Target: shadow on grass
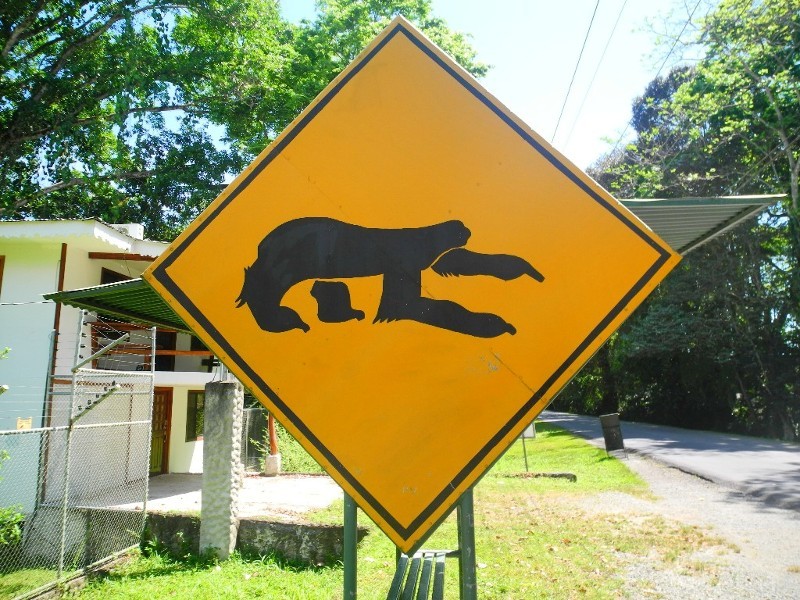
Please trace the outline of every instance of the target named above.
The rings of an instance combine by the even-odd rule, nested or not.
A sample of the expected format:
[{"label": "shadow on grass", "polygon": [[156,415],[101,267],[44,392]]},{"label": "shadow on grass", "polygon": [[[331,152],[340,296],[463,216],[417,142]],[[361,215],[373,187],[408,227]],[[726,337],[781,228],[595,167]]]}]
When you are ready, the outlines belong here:
[{"label": "shadow on grass", "polygon": [[254,566],[262,565],[292,573],[313,573],[331,570],[331,566],[318,566],[290,561],[275,553],[264,555],[233,553],[228,561],[221,561],[210,554],[201,556],[187,555],[182,558],[178,558],[151,548],[143,548],[140,557],[135,558],[124,567],[110,571],[95,572],[90,577],[91,581],[107,580],[113,582],[152,580],[158,578],[165,578],[183,574],[200,573],[214,569],[226,564]]}]

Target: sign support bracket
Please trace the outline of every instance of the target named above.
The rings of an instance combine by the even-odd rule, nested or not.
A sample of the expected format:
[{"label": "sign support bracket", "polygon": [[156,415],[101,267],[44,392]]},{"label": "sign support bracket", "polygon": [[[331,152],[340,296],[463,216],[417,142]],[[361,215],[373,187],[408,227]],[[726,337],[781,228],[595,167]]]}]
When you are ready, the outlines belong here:
[{"label": "sign support bracket", "polygon": [[[477,600],[477,588],[474,511],[473,488],[469,488],[462,496],[457,506],[457,528],[459,549],[457,553],[459,560],[459,583],[461,600]],[[357,596],[357,507],[353,498],[345,492],[344,496],[343,535],[343,565],[344,571],[343,596],[344,600],[355,600]],[[399,548],[396,554],[399,560],[400,553]]]}]

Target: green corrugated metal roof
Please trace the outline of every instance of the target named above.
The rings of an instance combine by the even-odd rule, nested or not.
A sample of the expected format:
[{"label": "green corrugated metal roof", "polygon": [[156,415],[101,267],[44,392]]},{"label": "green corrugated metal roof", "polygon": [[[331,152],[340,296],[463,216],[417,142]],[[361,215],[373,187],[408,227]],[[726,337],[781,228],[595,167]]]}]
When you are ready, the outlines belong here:
[{"label": "green corrugated metal roof", "polygon": [[[679,253],[685,254],[741,222],[761,212],[765,207],[778,201],[783,195],[753,196],[651,200],[629,199],[620,201]],[[189,332],[188,326],[154,290],[141,279],[48,294],[44,298],[133,322],[159,326]]]},{"label": "green corrugated metal roof", "polygon": [[141,279],[133,279],[127,281],[73,290],[57,292],[43,295],[48,299],[128,321],[190,332],[189,328],[164,300],[147,284]]}]

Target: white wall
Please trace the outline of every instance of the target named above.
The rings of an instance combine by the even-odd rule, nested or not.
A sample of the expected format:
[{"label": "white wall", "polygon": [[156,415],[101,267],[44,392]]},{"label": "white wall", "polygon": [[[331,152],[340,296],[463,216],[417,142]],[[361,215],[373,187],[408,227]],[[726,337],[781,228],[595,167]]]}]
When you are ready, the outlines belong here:
[{"label": "white wall", "polygon": [[41,426],[51,336],[54,323],[55,305],[51,303],[44,304],[40,294],[57,289],[61,244],[45,244],[39,245],[8,243],[0,246],[0,253],[6,256],[0,299],[0,349],[9,346],[11,350],[6,360],[0,360],[0,384],[8,385],[9,389],[2,397],[3,409],[0,413],[0,429],[16,429],[16,417],[33,417],[32,427]]},{"label": "white wall", "polygon": [[[18,418],[32,418],[31,427],[42,427],[45,402],[45,391],[56,305],[44,302],[41,293],[56,289],[59,269],[61,246],[55,243],[35,245],[15,243],[3,243],[0,251],[5,257],[2,286],[0,290],[0,348],[10,347],[11,351],[6,359],[0,361],[0,384],[9,385],[9,390],[0,397],[0,430],[15,430]],[[0,471],[3,483],[0,487],[0,506],[19,505],[26,511],[31,511],[35,502],[42,434],[4,434],[0,439],[0,447],[10,455]]]},{"label": "white wall", "polygon": [[203,440],[186,442],[186,431],[188,394],[189,390],[204,390],[203,386],[188,387],[184,386],[173,387],[172,419],[170,433],[169,471],[173,473],[203,473]]}]

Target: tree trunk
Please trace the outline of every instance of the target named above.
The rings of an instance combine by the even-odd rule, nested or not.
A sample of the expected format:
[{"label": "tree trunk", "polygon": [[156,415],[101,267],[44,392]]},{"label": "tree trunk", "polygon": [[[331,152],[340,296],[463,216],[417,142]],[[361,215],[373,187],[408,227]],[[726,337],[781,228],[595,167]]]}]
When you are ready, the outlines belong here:
[{"label": "tree trunk", "polygon": [[797,441],[797,432],[791,416],[785,406],[776,407],[776,414],[781,423],[782,431],[781,439],[784,441],[793,442]]},{"label": "tree trunk", "polygon": [[600,414],[607,414],[619,412],[619,407],[613,371],[611,367],[610,352],[611,354],[610,344],[606,343],[601,348],[597,355],[600,370],[602,375],[601,380],[602,389],[599,410]]}]

